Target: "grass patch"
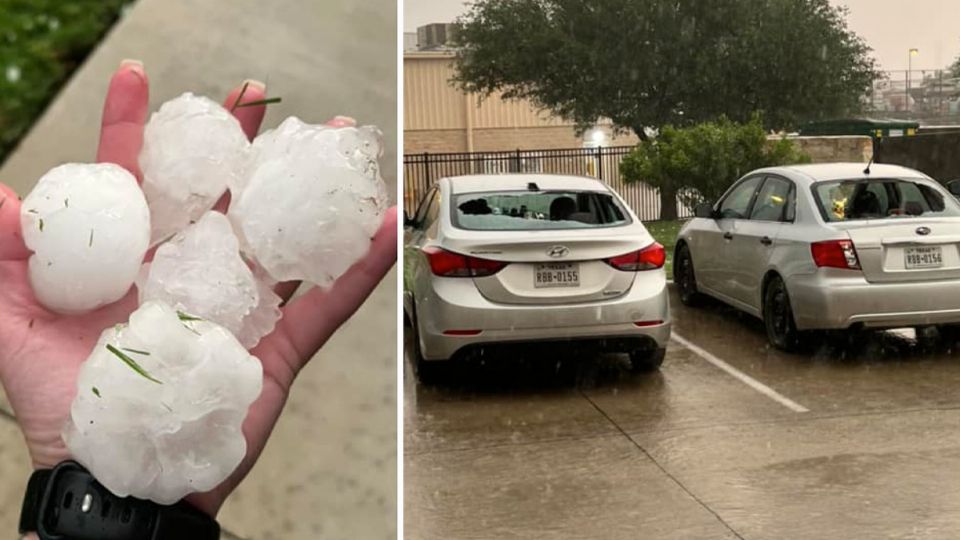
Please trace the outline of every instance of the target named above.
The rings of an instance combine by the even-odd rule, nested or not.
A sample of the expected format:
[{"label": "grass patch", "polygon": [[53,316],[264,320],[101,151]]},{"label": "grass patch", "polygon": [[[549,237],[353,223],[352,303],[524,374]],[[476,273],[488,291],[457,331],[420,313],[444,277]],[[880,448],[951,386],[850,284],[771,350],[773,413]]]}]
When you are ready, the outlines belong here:
[{"label": "grass patch", "polygon": [[668,279],[672,279],[672,267],[674,250],[676,242],[677,235],[686,220],[677,220],[673,221],[659,221],[643,223],[648,231],[654,238],[658,242],[665,247],[667,257],[666,258],[665,269]]},{"label": "grass patch", "polygon": [[134,0],[0,0],[0,162],[1,164],[70,76],[118,19],[126,5],[131,4]]}]

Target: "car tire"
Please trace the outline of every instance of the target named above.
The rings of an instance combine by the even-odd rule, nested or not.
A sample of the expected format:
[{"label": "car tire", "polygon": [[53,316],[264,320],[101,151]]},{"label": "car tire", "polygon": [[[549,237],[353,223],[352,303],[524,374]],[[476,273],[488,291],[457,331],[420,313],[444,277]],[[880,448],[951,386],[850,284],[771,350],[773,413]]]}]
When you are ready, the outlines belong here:
[{"label": "car tire", "polygon": [[643,373],[656,371],[662,366],[666,352],[666,348],[658,348],[651,350],[648,349],[633,351],[629,354],[632,370],[635,372],[639,372]]},{"label": "car tire", "polygon": [[674,280],[682,305],[690,306],[695,306],[699,304],[702,298],[701,294],[697,290],[696,278],[692,258],[689,249],[686,244],[682,244],[677,250],[673,268]]},{"label": "car tire", "polygon": [[769,281],[764,292],[763,313],[763,320],[769,342],[778,349],[788,352],[794,352],[798,350],[801,344],[800,335],[796,327],[788,292],[782,279],[778,276],[774,276]]}]

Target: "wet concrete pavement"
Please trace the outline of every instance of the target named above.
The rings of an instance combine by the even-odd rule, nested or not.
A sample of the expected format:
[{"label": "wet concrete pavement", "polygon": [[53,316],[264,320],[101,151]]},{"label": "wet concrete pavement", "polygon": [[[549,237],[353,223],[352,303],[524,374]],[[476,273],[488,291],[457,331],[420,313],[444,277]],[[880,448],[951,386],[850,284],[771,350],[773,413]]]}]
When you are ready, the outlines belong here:
[{"label": "wet concrete pavement", "polygon": [[673,296],[676,333],[773,392],[808,409],[798,413],[713,365],[689,348],[672,341],[662,371],[654,374],[631,374],[623,355],[571,358],[493,358],[452,370],[440,386],[418,386],[408,366],[405,378],[405,534],[410,539],[555,538],[745,538],[749,539],[866,538],[956,538],[960,527],[960,353],[926,348],[915,340],[884,333],[849,346],[819,344],[815,353],[791,355],[769,349],[761,323],[713,302],[696,309],[682,307]]}]

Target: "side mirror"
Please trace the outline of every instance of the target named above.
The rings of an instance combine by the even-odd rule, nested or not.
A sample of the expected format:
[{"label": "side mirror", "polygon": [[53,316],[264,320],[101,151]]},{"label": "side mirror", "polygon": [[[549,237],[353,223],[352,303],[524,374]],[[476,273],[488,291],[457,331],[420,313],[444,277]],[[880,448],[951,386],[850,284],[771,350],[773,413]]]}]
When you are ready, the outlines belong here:
[{"label": "side mirror", "polygon": [[956,197],[960,198],[960,179],[955,179],[945,183],[945,186],[950,193]]},{"label": "side mirror", "polygon": [[709,202],[705,202],[697,205],[694,210],[694,215],[698,218],[715,219],[716,215],[713,208],[713,204]]}]

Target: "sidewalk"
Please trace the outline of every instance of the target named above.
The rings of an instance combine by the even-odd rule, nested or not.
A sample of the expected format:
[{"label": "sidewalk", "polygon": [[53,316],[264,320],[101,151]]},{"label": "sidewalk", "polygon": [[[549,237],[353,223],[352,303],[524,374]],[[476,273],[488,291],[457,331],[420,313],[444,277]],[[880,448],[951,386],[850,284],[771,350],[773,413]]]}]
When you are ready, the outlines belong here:
[{"label": "sidewalk", "polygon": [[[102,104],[109,77],[122,58],[142,59],[151,82],[151,109],[187,90],[217,98],[248,77],[267,81],[270,95],[283,97],[283,103],[269,106],[263,129],[274,127],[287,115],[296,115],[309,122],[321,122],[340,113],[380,127],[385,136],[384,177],[392,195],[396,186],[396,4],[391,1],[359,2],[332,0],[326,2],[227,0],[139,0],[75,75],[0,171],[0,178],[24,195],[48,168],[67,161],[92,161],[95,152]],[[366,304],[300,375],[285,411],[262,458],[219,515],[226,539],[349,538],[396,538],[396,272],[391,272]],[[29,466],[23,443],[2,394],[0,397],[0,536],[13,536]]]}]

